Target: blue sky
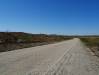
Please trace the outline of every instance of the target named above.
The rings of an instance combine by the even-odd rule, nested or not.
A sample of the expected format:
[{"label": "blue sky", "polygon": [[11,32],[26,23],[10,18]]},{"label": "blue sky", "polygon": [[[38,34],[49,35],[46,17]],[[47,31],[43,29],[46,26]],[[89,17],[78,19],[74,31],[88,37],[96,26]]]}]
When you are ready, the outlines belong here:
[{"label": "blue sky", "polygon": [[69,35],[74,34],[72,35],[79,34],[83,35],[92,34],[99,34],[99,0],[0,0],[0,31],[17,31],[22,32],[35,33],[39,33],[56,34],[65,34]]}]

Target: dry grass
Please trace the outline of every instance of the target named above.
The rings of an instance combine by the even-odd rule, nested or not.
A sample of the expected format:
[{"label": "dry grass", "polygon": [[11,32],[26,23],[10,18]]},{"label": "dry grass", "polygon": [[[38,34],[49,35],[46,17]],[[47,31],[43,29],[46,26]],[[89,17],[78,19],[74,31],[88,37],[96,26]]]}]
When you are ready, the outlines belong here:
[{"label": "dry grass", "polygon": [[93,52],[99,57],[99,37],[89,37],[85,38],[80,38],[92,51]]},{"label": "dry grass", "polygon": [[79,38],[84,42],[86,42],[84,43],[88,46],[99,46],[99,38],[93,37],[88,37],[90,38],[86,37],[88,38]]},{"label": "dry grass", "polygon": [[64,36],[58,35],[53,35],[39,34],[32,34],[20,32],[0,32],[0,52],[2,52],[18,49],[23,48],[36,46],[41,45],[52,43],[61,41],[70,39],[72,38]]}]

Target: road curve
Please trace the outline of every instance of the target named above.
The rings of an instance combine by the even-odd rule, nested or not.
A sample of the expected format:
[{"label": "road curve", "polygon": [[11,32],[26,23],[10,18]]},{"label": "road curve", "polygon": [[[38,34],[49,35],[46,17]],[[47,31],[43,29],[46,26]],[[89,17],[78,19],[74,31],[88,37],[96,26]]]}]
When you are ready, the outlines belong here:
[{"label": "road curve", "polygon": [[54,44],[44,45],[45,46],[40,46],[29,48],[22,49],[13,51],[0,53],[0,75],[99,75],[99,61],[97,57],[93,55],[93,53],[87,48],[86,48],[80,40],[76,38],[76,39],[66,41]]}]

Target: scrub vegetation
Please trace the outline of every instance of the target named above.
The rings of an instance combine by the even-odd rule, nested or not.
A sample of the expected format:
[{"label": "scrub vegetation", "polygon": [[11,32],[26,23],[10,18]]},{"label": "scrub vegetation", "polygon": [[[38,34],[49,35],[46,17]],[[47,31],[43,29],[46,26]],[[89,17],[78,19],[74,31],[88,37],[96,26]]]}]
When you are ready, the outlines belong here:
[{"label": "scrub vegetation", "polygon": [[57,35],[53,35],[39,34],[33,34],[21,32],[0,32],[0,52],[10,51],[13,50],[23,48],[32,47],[36,46],[43,45],[51,43],[53,43],[65,40],[71,39],[71,38],[67,36]]},{"label": "scrub vegetation", "polygon": [[84,38],[80,38],[85,44],[87,46],[98,56],[99,56],[99,37],[98,36],[96,37],[90,37]]}]

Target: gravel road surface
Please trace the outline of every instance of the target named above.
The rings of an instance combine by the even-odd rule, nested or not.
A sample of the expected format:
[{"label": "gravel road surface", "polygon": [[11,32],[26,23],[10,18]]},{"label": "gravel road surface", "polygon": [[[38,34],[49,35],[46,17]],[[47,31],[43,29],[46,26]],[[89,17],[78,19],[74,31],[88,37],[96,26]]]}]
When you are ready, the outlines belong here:
[{"label": "gravel road surface", "polygon": [[86,47],[83,44],[79,39],[76,38],[71,40],[61,42],[59,43],[46,45],[23,49],[12,51],[0,53],[0,75],[99,75],[99,59]]}]

